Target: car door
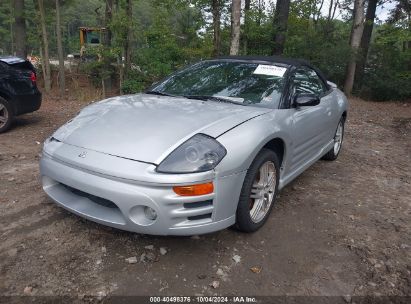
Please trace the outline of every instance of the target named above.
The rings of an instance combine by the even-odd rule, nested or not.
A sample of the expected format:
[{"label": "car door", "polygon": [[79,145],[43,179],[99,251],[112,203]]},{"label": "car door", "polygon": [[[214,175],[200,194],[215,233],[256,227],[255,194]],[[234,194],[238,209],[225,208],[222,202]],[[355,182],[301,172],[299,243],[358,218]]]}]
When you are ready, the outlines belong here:
[{"label": "car door", "polygon": [[309,78],[312,85],[313,90],[320,98],[320,104],[324,109],[326,114],[321,122],[322,129],[326,135],[322,138],[324,141],[324,145],[328,144],[334,137],[337,125],[335,124],[336,106],[335,102],[335,98],[332,93],[332,89],[328,87],[324,81],[319,77],[316,71],[312,69],[307,67],[306,69]]},{"label": "car door", "polygon": [[[293,144],[292,155],[290,165],[290,171],[296,170],[317,156],[322,148],[327,144],[328,138],[328,130],[327,126],[330,119],[330,101],[327,95],[327,88],[315,71],[307,67],[299,67],[295,72],[291,79],[290,90],[290,96],[291,100],[290,107],[293,124]],[[320,99],[320,104],[313,106],[295,107],[292,101],[297,94],[308,94],[316,94]]]}]

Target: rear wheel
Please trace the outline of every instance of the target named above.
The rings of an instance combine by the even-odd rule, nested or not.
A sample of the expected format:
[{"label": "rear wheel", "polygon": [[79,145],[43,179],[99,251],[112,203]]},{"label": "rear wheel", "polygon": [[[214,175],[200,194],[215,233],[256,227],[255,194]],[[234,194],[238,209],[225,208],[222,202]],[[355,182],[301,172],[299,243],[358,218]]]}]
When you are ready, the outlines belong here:
[{"label": "rear wheel", "polygon": [[272,151],[264,148],[257,156],[250,167],[245,178],[236,214],[236,228],[241,231],[246,232],[252,232],[256,231],[263,226],[271,212],[274,203],[278,188],[279,172],[279,163],[277,155]]},{"label": "rear wheel", "polygon": [[333,148],[322,157],[323,160],[328,160],[333,161],[331,160],[336,160],[341,150],[343,140],[344,132],[344,117],[342,117],[337,127],[336,132],[334,138],[334,144]]},{"label": "rear wheel", "polygon": [[2,133],[8,130],[10,127],[12,121],[13,115],[11,107],[7,100],[4,100],[6,99],[0,97],[0,133]]}]

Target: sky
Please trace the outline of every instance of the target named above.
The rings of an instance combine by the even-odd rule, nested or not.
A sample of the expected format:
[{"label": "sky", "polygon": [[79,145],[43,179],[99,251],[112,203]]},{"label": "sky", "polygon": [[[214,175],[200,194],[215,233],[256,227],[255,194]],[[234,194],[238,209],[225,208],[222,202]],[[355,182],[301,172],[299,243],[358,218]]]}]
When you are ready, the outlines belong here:
[{"label": "sky", "polygon": [[[378,6],[376,12],[376,17],[381,21],[386,21],[389,15],[389,11],[393,8],[394,8],[395,4],[391,2],[392,3],[387,3],[381,6]],[[328,11],[330,2],[330,0],[325,0],[323,6],[322,13],[326,15],[328,15]],[[339,10],[337,8],[336,17],[337,19],[341,19],[342,15],[342,13],[337,11]]]},{"label": "sky", "polygon": [[393,3],[388,3],[382,6],[378,7],[377,8],[376,14],[379,20],[384,21],[387,19],[389,12],[389,11],[395,7],[395,4]]},{"label": "sky", "polygon": [[[379,20],[384,22],[388,17],[389,16],[389,12],[393,7],[394,9],[395,4],[391,2],[392,3],[387,3],[382,6],[377,7],[376,15],[378,19]],[[322,10],[323,15],[328,15],[330,0],[325,0],[323,6]],[[337,9],[336,16],[337,19],[342,19],[342,12]],[[276,2],[276,0],[264,0],[266,3],[266,7],[268,7],[269,2]]]}]

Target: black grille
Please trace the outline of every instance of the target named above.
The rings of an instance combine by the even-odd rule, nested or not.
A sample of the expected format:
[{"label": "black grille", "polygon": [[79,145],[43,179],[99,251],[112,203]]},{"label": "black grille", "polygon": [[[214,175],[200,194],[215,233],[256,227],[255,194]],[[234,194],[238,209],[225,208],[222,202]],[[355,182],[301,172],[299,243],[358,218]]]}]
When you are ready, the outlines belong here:
[{"label": "black grille", "polygon": [[208,214],[206,214],[194,216],[188,217],[188,220],[198,220],[211,218],[212,214],[210,213]]},{"label": "black grille", "polygon": [[104,207],[116,209],[118,209],[118,208],[112,201],[96,196],[71,187],[66,185],[62,184],[63,186],[69,190],[69,191],[78,196],[84,197],[94,202],[95,203]]},{"label": "black grille", "polygon": [[212,206],[213,202],[212,200],[209,200],[205,201],[195,202],[189,203],[185,203],[183,204],[184,208],[188,208],[189,209],[193,208],[197,208],[209,206]]}]

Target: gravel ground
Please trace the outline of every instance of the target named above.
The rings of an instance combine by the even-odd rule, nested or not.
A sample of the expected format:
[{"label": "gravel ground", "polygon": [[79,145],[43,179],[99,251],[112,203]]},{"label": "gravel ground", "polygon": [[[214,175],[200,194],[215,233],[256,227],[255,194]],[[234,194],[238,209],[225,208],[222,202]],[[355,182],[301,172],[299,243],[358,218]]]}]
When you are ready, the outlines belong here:
[{"label": "gravel ground", "polygon": [[0,296],[70,296],[78,302],[97,301],[95,297],[104,301],[118,295],[283,295],[307,296],[320,295],[336,296],[336,302],[350,302],[353,296],[411,296],[411,103],[380,103],[351,99],[343,151],[336,162],[319,161],[283,190],[266,225],[256,234],[243,234],[230,229],[199,237],[154,237],[124,232],[99,225],[71,214],[53,204],[42,191],[39,181],[38,161],[42,141],[86,104],[73,100],[58,100],[54,98],[45,98],[41,111],[18,118],[10,132],[0,135]]}]

